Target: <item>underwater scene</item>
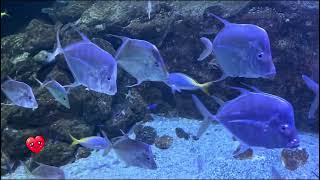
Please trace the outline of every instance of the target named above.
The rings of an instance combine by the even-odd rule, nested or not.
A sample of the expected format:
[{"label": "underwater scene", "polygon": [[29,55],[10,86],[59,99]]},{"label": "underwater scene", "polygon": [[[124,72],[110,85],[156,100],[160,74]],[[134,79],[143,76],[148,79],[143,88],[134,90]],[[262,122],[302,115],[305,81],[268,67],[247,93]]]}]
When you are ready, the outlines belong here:
[{"label": "underwater scene", "polygon": [[319,1],[163,1],[53,0],[49,1],[1,0],[1,179],[319,179]]}]

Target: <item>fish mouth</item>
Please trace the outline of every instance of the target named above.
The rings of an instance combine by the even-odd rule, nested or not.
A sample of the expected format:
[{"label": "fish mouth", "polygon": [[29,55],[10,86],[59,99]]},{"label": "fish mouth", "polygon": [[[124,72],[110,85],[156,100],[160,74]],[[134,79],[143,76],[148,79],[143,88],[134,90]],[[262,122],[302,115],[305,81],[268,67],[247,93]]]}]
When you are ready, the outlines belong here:
[{"label": "fish mouth", "polygon": [[295,138],[287,144],[287,147],[290,148],[295,148],[299,147],[299,140]]},{"label": "fish mouth", "polygon": [[275,78],[276,74],[276,72],[271,72],[264,75],[264,77],[268,79],[273,80]]}]

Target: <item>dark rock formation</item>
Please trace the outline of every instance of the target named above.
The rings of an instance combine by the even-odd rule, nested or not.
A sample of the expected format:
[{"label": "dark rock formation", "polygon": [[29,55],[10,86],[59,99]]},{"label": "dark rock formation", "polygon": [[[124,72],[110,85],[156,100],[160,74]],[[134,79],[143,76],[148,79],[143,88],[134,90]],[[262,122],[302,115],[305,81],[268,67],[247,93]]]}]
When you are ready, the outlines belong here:
[{"label": "dark rock formation", "polygon": [[251,159],[253,156],[253,150],[250,148],[243,152],[239,154],[238,154],[240,150],[240,144],[235,151],[233,153],[233,157],[236,159],[242,160],[247,159]]},{"label": "dark rock formation", "polygon": [[136,137],[135,139],[142,142],[146,143],[150,145],[154,144],[155,141],[157,136],[156,130],[153,127],[149,126],[145,126],[139,125],[141,126],[137,126],[134,130],[134,134],[135,132]]}]

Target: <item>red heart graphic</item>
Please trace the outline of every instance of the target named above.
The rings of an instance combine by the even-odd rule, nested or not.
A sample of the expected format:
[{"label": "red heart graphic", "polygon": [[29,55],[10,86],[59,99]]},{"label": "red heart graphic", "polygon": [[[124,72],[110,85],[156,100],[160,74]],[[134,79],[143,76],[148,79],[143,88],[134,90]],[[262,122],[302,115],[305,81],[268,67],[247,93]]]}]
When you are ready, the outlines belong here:
[{"label": "red heart graphic", "polygon": [[26,141],[26,145],[28,148],[30,150],[35,153],[39,153],[43,148],[45,144],[44,138],[41,136],[36,136],[35,138],[31,137],[29,137]]}]

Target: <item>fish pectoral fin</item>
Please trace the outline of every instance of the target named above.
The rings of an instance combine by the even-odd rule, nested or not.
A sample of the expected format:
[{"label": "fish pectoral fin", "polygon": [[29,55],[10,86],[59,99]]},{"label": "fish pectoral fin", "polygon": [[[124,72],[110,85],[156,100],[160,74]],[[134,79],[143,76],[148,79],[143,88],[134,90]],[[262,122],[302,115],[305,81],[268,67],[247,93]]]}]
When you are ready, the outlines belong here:
[{"label": "fish pectoral fin", "polygon": [[245,152],[249,149],[250,149],[250,147],[244,143],[240,143],[242,144],[239,144],[238,148],[241,148],[236,152],[234,152],[233,157],[239,156],[241,154]]},{"label": "fish pectoral fin", "polygon": [[130,87],[129,88],[140,85],[143,81],[141,81],[137,80],[139,81],[135,84],[131,85],[127,85],[126,87]]},{"label": "fish pectoral fin", "polygon": [[201,41],[205,47],[205,48],[198,58],[197,61],[201,61],[208,57],[212,52],[213,48],[212,42],[207,38],[205,37],[201,37],[200,39]]},{"label": "fish pectoral fin", "polygon": [[107,147],[109,148],[104,149],[103,156],[107,156],[108,154],[111,150],[112,149],[111,144]]},{"label": "fish pectoral fin", "polygon": [[204,133],[208,128],[211,123],[212,122],[207,119],[204,119],[201,123],[199,128],[197,132],[196,138],[198,139],[203,135],[201,134],[205,134]]},{"label": "fish pectoral fin", "polygon": [[10,103],[1,103],[1,105],[10,106],[14,106],[16,104]]}]

